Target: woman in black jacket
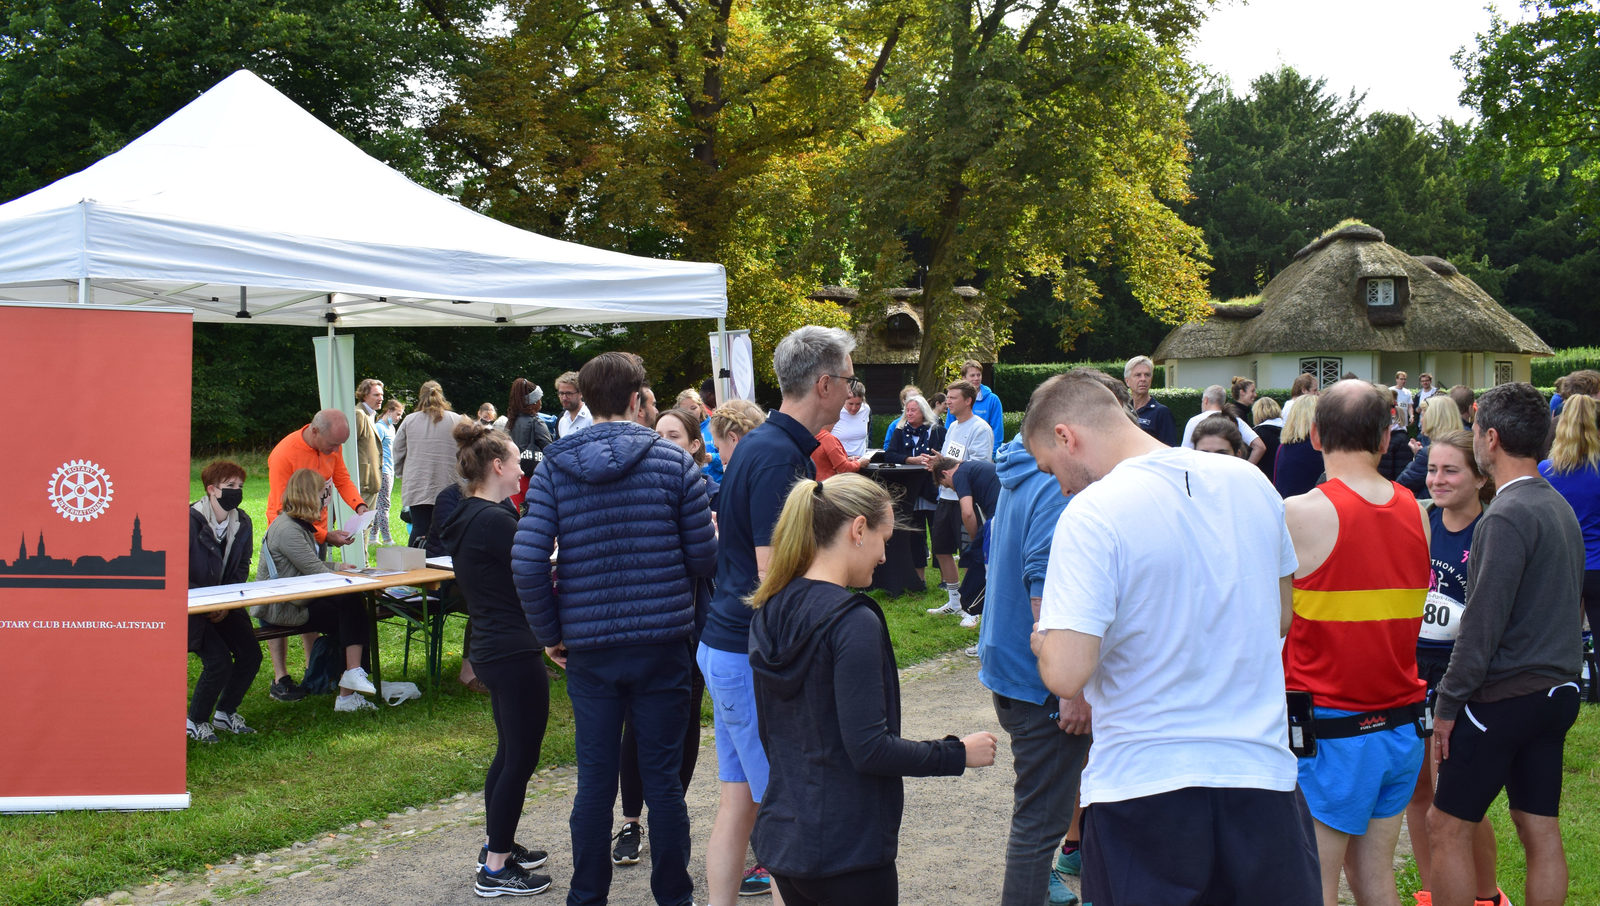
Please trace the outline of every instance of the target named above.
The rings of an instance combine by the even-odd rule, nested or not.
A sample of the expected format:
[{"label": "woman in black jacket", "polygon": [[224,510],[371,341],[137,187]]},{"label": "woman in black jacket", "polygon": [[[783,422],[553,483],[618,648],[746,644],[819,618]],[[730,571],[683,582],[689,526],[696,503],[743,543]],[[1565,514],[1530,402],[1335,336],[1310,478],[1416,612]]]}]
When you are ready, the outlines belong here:
[{"label": "woman in black jacket", "polygon": [[[946,429],[940,424],[930,403],[918,393],[906,398],[902,417],[885,441],[882,457],[884,461],[893,465],[924,465],[938,457],[944,442]],[[902,529],[911,532],[912,562],[919,570],[928,563],[927,522],[937,506],[938,484],[930,478],[921,481],[917,495],[912,499],[901,499],[897,513]]]},{"label": "woman in black jacket", "polygon": [[[217,743],[216,729],[239,734],[255,733],[236,710],[258,674],[263,658],[245,609],[238,608],[188,616],[188,650],[202,658],[202,672],[196,683],[187,719],[187,737],[202,743]],[[246,471],[231,460],[207,464],[200,477],[206,494],[190,508],[189,589],[248,582],[254,531],[249,516],[239,508]]]},{"label": "woman in black jacket", "polygon": [[485,783],[487,840],[479,855],[474,890],[480,897],[523,896],[545,892],[552,878],[530,871],[546,863],[546,852],[525,848],[513,840],[529,781],[537,765],[549,714],[549,684],[542,660],[543,650],[527,624],[514,586],[510,563],[518,517],[505,500],[515,492],[522,478],[518,449],[505,432],[464,420],[452,430],[458,445],[457,468],[468,494],[437,530],[452,558],[456,580],[467,602],[473,634],[472,661],[478,677],[488,688],[499,743]]},{"label": "woman in black jacket", "polygon": [[993,764],[997,741],[988,731],[924,743],[902,739],[899,684],[885,619],[875,601],[848,589],[867,586],[895,527],[889,496],[879,484],[858,475],[841,474],[822,482],[800,479],[790,491],[774,531],[769,572],[749,600],[757,610],[751,626],[751,653],[761,740],[770,760],[770,778],[751,840],[758,860],[769,871],[788,906],[872,904],[878,906],[899,901],[895,864],[903,806],[903,776],[957,776],[967,768]]},{"label": "woman in black jacket", "polygon": [[519,450],[521,473],[518,490],[510,497],[517,508],[522,507],[528,479],[542,459],[544,448],[554,441],[550,432],[538,414],[542,406],[543,389],[524,378],[517,378],[512,385],[506,414],[508,421],[505,430]]}]

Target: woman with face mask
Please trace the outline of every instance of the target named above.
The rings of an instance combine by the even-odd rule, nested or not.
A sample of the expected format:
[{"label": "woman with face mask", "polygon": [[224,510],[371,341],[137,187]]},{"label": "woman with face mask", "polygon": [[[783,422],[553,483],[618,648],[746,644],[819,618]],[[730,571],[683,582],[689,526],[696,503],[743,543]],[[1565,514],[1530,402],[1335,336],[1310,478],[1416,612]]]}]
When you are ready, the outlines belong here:
[{"label": "woman with face mask", "polygon": [[[188,650],[200,656],[204,667],[195,687],[187,719],[187,736],[200,743],[218,743],[217,730],[240,734],[255,732],[236,711],[259,671],[262,655],[248,616],[242,608],[188,616]],[[190,509],[189,589],[248,582],[253,540],[252,523],[240,506],[246,471],[235,462],[219,461],[207,465],[200,474],[205,493]]]}]

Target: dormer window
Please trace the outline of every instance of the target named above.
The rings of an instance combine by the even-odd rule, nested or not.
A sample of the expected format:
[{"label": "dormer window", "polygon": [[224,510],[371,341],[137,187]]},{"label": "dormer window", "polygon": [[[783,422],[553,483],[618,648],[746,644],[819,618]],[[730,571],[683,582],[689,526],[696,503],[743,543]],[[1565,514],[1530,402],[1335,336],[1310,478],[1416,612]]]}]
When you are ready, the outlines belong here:
[{"label": "dormer window", "polygon": [[1367,306],[1374,307],[1392,306],[1396,304],[1396,294],[1395,281],[1391,279],[1368,279],[1366,283],[1367,291]]}]

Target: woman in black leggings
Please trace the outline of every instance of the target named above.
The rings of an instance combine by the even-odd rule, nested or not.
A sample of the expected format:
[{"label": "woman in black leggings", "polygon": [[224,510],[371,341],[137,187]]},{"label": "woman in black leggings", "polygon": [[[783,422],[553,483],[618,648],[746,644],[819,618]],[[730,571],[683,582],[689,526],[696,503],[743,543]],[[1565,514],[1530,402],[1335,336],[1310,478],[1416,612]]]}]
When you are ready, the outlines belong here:
[{"label": "woman in black leggings", "polygon": [[518,451],[505,432],[462,419],[452,432],[459,446],[456,469],[466,484],[467,496],[443,524],[434,527],[452,556],[456,579],[466,600],[474,636],[472,657],[477,676],[488,688],[499,742],[485,782],[487,840],[479,855],[474,890],[481,897],[522,896],[542,893],[550,887],[550,877],[530,871],[546,862],[546,852],[524,848],[514,838],[528,783],[537,766],[549,714],[549,686],[541,648],[526,621],[513,584],[510,562],[517,518],[507,499],[517,491],[521,477]]}]

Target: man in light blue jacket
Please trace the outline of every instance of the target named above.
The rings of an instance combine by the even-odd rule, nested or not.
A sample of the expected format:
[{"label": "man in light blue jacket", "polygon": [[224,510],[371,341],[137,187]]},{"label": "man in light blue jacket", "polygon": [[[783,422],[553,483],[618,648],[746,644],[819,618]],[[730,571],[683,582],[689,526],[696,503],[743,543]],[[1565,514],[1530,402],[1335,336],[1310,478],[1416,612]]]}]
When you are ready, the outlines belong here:
[{"label": "man in light blue jacket", "polygon": [[[992,389],[982,383],[983,373],[983,366],[975,360],[967,360],[962,367],[962,378],[978,390],[972,409],[974,414],[981,418],[990,426],[993,437],[992,453],[998,453],[1004,441],[1004,427],[1002,402]],[[944,426],[948,429],[955,419],[953,414],[946,414]]]},{"label": "man in light blue jacket", "polygon": [[1043,685],[1029,639],[1038,613],[1055,527],[1067,503],[1055,478],[1041,472],[1019,437],[1001,446],[994,459],[1002,488],[990,530],[986,605],[976,652],[981,659],[980,680],[993,694],[998,720],[1009,735],[1015,764],[1014,811],[1008,842],[1002,906],[1036,906],[1041,903],[1075,904],[1078,900],[1058,878],[1052,885],[1052,856],[1071,823],[1080,777],[1090,745],[1088,705],[1081,698],[1061,704]]}]

